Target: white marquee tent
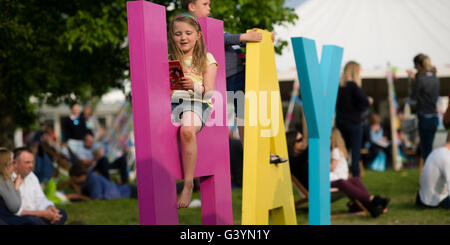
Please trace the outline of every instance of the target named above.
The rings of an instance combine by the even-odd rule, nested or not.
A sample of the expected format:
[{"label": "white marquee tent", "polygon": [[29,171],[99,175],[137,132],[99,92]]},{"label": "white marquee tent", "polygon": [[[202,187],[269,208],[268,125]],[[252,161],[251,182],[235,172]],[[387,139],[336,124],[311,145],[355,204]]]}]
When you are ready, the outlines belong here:
[{"label": "white marquee tent", "polygon": [[413,68],[412,60],[415,55],[421,52],[430,56],[432,62],[438,69],[438,76],[450,76],[450,0],[314,0],[287,0],[286,5],[294,8],[299,18],[295,25],[279,26],[275,28],[275,34],[284,40],[288,39],[289,47],[285,49],[282,55],[276,57],[280,80],[289,77],[295,76],[295,63],[290,38],[294,36],[310,38],[316,41],[319,57],[322,45],[331,44],[340,46],[344,48],[343,64],[350,60],[355,60],[363,66],[363,76],[368,77],[384,76],[388,63],[395,67],[399,68],[398,76],[406,76],[406,72],[400,73],[406,69]]}]

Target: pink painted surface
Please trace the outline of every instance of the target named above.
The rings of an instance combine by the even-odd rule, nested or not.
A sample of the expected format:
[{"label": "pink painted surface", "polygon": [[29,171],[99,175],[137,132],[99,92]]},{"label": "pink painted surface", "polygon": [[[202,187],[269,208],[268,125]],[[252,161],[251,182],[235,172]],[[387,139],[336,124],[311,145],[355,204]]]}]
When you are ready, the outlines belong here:
[{"label": "pink painted surface", "polygon": [[[172,125],[171,120],[170,90],[169,86],[166,21],[165,7],[145,1],[132,1],[127,3],[131,79],[132,83],[132,94],[134,127],[136,151],[138,193],[139,201],[140,223],[146,225],[178,224],[176,184],[176,179],[182,179],[182,173],[178,143],[178,132],[179,128]],[[223,122],[223,126],[205,127],[198,135],[198,156],[195,176],[200,178],[202,205],[202,224],[219,225],[233,224],[232,214],[231,185],[229,163],[228,129]],[[223,95],[224,101],[222,106],[223,120],[226,120],[226,87],[225,64],[223,33],[223,22],[209,18],[204,18],[200,20],[209,52],[213,54],[219,64],[216,82],[216,89]]]}]

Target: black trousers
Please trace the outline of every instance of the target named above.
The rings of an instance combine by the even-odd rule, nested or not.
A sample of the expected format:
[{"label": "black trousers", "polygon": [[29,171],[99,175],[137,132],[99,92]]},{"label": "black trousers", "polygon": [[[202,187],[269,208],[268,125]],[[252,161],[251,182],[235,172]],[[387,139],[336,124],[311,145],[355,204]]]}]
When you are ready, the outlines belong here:
[{"label": "black trousers", "polygon": [[109,180],[110,179],[109,170],[112,169],[118,169],[120,173],[122,184],[127,184],[129,179],[128,178],[127,162],[126,155],[124,155],[116,159],[111,163],[109,163],[108,159],[105,157],[100,158],[97,162],[95,168],[94,166],[94,171],[96,171]]}]

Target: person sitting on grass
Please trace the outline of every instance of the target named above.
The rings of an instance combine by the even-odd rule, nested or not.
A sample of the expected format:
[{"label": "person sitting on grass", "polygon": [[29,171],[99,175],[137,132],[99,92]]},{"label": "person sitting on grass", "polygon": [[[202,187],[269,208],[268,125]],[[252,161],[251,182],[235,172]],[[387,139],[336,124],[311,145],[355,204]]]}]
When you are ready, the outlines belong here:
[{"label": "person sitting on grass", "polygon": [[12,177],[13,167],[13,153],[5,148],[0,148],[0,225],[40,225],[41,223],[39,219],[31,216],[19,216],[14,214],[18,212],[21,206],[21,197],[19,189],[23,181],[22,177],[20,175],[13,181]]},{"label": "person sitting on grass", "polygon": [[22,203],[20,209],[17,213],[17,215],[23,216],[27,215],[36,218],[34,219],[44,225],[63,225],[67,218],[66,212],[62,209],[56,208],[54,203],[48,200],[43,191],[37,177],[33,172],[35,165],[35,161],[34,156],[29,148],[25,147],[21,147],[14,149],[14,164],[13,162],[14,171],[12,174],[12,179],[22,178],[23,182],[20,187],[20,191]]},{"label": "person sitting on grass", "polygon": [[79,193],[73,194],[68,194],[67,197],[71,200],[97,200],[102,199],[106,200],[126,198],[137,198],[137,189],[136,185],[129,184],[123,185],[118,185],[105,178],[105,177],[92,171],[87,171],[86,168],[79,164],[74,164],[69,171],[72,183],[77,185],[81,185],[81,191],[76,190]]},{"label": "person sitting on grass", "polygon": [[75,153],[80,163],[81,164],[89,169],[97,172],[103,176],[110,181],[109,169],[118,169],[121,177],[121,184],[127,184],[129,180],[127,166],[127,153],[117,158],[111,163],[105,155],[105,149],[103,145],[94,142],[94,137],[90,134],[86,134],[83,139],[83,147],[78,148],[77,152]]},{"label": "person sitting on grass", "polygon": [[416,205],[430,208],[434,208],[438,207],[446,209],[450,209],[450,132],[447,136],[447,140],[445,146],[433,150],[426,159],[420,178],[420,188],[416,198]]}]

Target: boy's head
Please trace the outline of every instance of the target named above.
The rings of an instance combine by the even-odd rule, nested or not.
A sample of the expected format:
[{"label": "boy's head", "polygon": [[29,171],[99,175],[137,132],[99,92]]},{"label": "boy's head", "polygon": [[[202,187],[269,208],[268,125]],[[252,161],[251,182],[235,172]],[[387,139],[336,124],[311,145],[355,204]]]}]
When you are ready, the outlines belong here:
[{"label": "boy's head", "polygon": [[209,17],[210,15],[210,0],[182,0],[182,5],[183,9],[184,9],[192,14],[196,17],[198,18],[203,17]]},{"label": "boy's head", "polygon": [[370,126],[379,126],[381,123],[381,118],[378,114],[374,113],[372,113],[369,117],[369,122]]},{"label": "boy's head", "polygon": [[78,164],[74,164],[71,168],[70,167],[69,174],[72,180],[77,184],[84,184],[87,178],[87,171],[82,165]]}]

